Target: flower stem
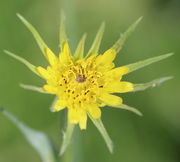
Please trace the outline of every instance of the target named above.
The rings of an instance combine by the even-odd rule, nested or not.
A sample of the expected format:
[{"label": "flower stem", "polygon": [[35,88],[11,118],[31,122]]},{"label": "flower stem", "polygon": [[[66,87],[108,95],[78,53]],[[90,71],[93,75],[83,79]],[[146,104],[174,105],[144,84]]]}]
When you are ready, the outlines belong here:
[{"label": "flower stem", "polygon": [[83,162],[83,155],[82,157],[83,153],[82,144],[81,138],[82,140],[81,136],[82,136],[80,131],[79,128],[76,127],[76,128],[73,133],[72,143],[71,144],[67,149],[63,156],[59,158],[62,160],[59,162]]},{"label": "flower stem", "polygon": [[73,161],[71,162],[81,162],[85,161],[83,160],[83,156],[82,141],[82,135],[79,128],[77,126],[76,129],[74,131],[74,136],[72,142],[72,149]]},{"label": "flower stem", "polygon": [[[66,25],[69,27],[68,31],[69,35],[71,35],[70,41],[71,47],[75,48],[77,40],[78,28],[76,23],[77,21],[75,10],[76,10],[76,0],[63,0],[62,2],[63,10],[65,11],[65,15],[67,15],[69,21]],[[61,160],[61,162],[82,162],[82,155],[81,138],[80,130],[75,127],[73,132],[72,143],[65,153],[65,154]]]}]

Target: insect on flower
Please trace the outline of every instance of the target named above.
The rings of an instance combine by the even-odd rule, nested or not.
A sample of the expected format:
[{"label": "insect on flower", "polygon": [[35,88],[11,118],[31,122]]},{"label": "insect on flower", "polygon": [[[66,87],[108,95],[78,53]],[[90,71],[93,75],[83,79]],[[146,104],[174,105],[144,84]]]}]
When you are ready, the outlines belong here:
[{"label": "insect on flower", "polygon": [[160,78],[144,84],[134,84],[130,82],[124,81],[123,76],[131,72],[155,62],[159,61],[172,55],[172,53],[167,54],[155,57],[142,61],[124,66],[116,67],[113,62],[118,53],[121,49],[126,39],[135,28],[142,18],[139,18],[135,23],[131,25],[125,33],[120,36],[113,46],[109,48],[103,53],[99,55],[99,49],[104,31],[104,22],[101,26],[89,51],[84,56],[84,49],[86,34],[81,39],[74,53],[71,52],[66,34],[64,22],[64,16],[62,16],[60,28],[60,51],[58,56],[53,53],[51,49],[47,46],[33,26],[26,20],[22,16],[18,14],[18,16],[29,29],[35,38],[42,52],[49,64],[47,67],[35,66],[24,59],[19,57],[8,51],[5,52],[23,63],[31,70],[46,81],[46,84],[41,88],[33,86],[21,85],[25,88],[35,90],[40,92],[52,94],[56,96],[56,99],[51,110],[56,112],[66,108],[67,110],[69,124],[79,124],[81,129],[86,129],[88,115],[104,137],[110,150],[112,151],[112,147],[109,143],[110,139],[100,119],[101,117],[101,111],[105,105],[132,111],[139,115],[143,115],[138,110],[123,103],[123,99],[119,96],[113,94],[116,93],[120,93],[133,92],[146,89],[167,80],[172,77],[168,77]]}]

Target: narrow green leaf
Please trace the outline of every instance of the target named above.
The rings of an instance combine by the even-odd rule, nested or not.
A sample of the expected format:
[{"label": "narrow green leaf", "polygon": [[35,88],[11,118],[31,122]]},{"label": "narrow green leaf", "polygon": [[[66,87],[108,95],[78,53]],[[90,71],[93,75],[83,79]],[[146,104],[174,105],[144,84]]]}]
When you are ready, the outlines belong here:
[{"label": "narrow green leaf", "polygon": [[33,35],[35,39],[37,42],[37,43],[45,57],[47,58],[45,51],[46,47],[47,49],[48,47],[41,37],[40,35],[34,27],[34,26],[29,23],[23,16],[18,13],[17,15],[19,18],[30,31]]},{"label": "narrow green leaf", "polygon": [[62,51],[64,43],[68,42],[67,34],[66,33],[65,20],[65,16],[63,11],[61,12],[61,16],[60,27],[59,32],[60,36],[59,34],[60,45],[61,51]]},{"label": "narrow green leaf", "polygon": [[27,140],[32,146],[39,154],[43,162],[56,162],[56,160],[53,147],[51,142],[47,135],[39,131],[34,130],[30,128],[17,119],[17,118],[10,113],[1,108],[0,112],[1,112],[10,120],[16,125],[25,137]]},{"label": "narrow green leaf", "polygon": [[32,85],[20,84],[20,87],[27,90],[35,91],[41,93],[47,94],[48,93],[44,91],[43,88]]},{"label": "narrow green leaf", "polygon": [[133,107],[127,106],[129,105],[122,104],[118,106],[113,106],[114,108],[118,108],[130,111],[140,116],[142,116],[142,113],[140,111]]},{"label": "narrow green leaf", "polygon": [[39,75],[36,70],[34,65],[28,62],[28,61],[21,57],[16,55],[13,53],[9,51],[5,50],[4,49],[4,53],[5,53],[10,56],[22,63],[26,66],[34,73],[38,75]]},{"label": "narrow green leaf", "polygon": [[142,61],[138,61],[138,62],[126,65],[125,66],[129,68],[129,72],[128,73],[132,72],[139,69],[149,65],[151,64],[159,61],[169,57],[173,55],[173,53],[169,53],[167,54],[166,54],[150,58]]},{"label": "narrow green leaf", "polygon": [[142,19],[142,17],[141,17],[131,25],[124,33],[120,35],[120,37],[111,48],[112,49],[113,49],[118,53],[122,48],[126,40],[135,29]]},{"label": "narrow green leaf", "polygon": [[111,154],[112,152],[113,154],[113,143],[106,130],[103,124],[101,119],[95,119],[90,116],[90,114],[88,114],[90,118],[94,124],[97,128],[104,139],[108,148]]},{"label": "narrow green leaf", "polygon": [[93,42],[91,47],[86,57],[88,57],[92,55],[93,54],[98,54],[98,53],[100,46],[102,38],[104,33],[105,27],[105,23],[103,22],[100,27]]},{"label": "narrow green leaf", "polygon": [[66,130],[63,135],[63,137],[62,146],[61,146],[59,154],[60,156],[63,155],[63,154],[66,150],[71,140],[75,125],[73,124],[68,123],[67,126]]},{"label": "narrow green leaf", "polygon": [[158,86],[164,82],[173,78],[174,77],[169,76],[171,77],[165,77],[157,79],[154,80],[146,83],[138,84],[134,84],[134,90],[130,92],[142,91],[145,90],[149,88],[152,88]]},{"label": "narrow green leaf", "polygon": [[84,34],[79,42],[79,43],[75,51],[74,56],[76,59],[82,59],[84,55],[84,47],[87,34]]}]

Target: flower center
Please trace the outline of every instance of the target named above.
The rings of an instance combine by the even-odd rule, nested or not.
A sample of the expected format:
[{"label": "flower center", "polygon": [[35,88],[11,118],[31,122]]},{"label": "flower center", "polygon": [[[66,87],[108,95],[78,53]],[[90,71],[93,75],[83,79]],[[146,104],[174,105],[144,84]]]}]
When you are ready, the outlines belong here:
[{"label": "flower center", "polygon": [[84,75],[76,74],[76,79],[75,80],[80,83],[82,83],[86,81],[86,79]]}]

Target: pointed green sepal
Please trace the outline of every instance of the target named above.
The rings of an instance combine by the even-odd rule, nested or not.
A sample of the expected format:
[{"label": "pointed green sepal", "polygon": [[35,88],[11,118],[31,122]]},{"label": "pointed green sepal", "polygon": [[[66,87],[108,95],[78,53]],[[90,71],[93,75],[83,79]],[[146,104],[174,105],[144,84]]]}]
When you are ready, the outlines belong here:
[{"label": "pointed green sepal", "polygon": [[89,51],[88,52],[87,56],[85,57],[88,57],[95,54],[99,54],[98,53],[102,39],[104,33],[105,27],[105,23],[103,22],[100,27],[93,42],[91,47]]},{"label": "pointed green sepal", "polygon": [[50,110],[51,112],[55,112],[54,108],[57,101],[58,101],[58,97],[56,96],[53,101],[51,105],[50,106]]},{"label": "pointed green sepal", "polygon": [[63,49],[64,42],[65,43],[69,42],[68,41],[67,35],[66,32],[65,19],[65,15],[63,11],[61,13],[60,27],[59,32],[59,37],[61,52]]},{"label": "pointed green sepal", "polygon": [[157,86],[158,86],[164,82],[173,78],[174,77],[169,76],[171,77],[164,77],[157,79],[154,80],[146,83],[136,84],[134,84],[134,90],[130,92],[143,91],[149,88],[153,88]]},{"label": "pointed green sepal", "polygon": [[67,126],[66,130],[63,135],[63,137],[62,146],[61,146],[59,154],[60,156],[63,155],[67,148],[70,143],[74,129],[75,125],[73,124],[68,123]]},{"label": "pointed green sepal", "polygon": [[47,94],[47,92],[43,90],[43,88],[36,86],[32,85],[20,84],[20,87],[27,90],[35,91],[41,93]]},{"label": "pointed green sepal", "polygon": [[105,128],[101,119],[95,119],[90,116],[90,114],[88,114],[90,118],[99,131],[105,141],[106,144],[111,154],[112,152],[113,154],[113,143]]},{"label": "pointed green sepal", "polygon": [[37,43],[40,48],[40,49],[46,58],[47,58],[45,51],[45,49],[49,48],[48,47],[41,37],[40,35],[34,27],[34,26],[29,23],[22,15],[18,14],[17,15],[19,18],[29,30],[31,32],[35,39]]},{"label": "pointed green sepal", "polygon": [[126,65],[125,66],[129,68],[129,72],[128,73],[132,72],[139,69],[149,65],[151,64],[159,61],[169,57],[173,55],[173,53],[169,53],[167,54],[166,54],[150,58],[145,60],[139,61],[138,62]]},{"label": "pointed green sepal", "polygon": [[130,111],[140,116],[142,116],[142,113],[140,111],[133,107],[123,104],[122,104],[118,106],[113,106],[114,108],[118,108]]},{"label": "pointed green sepal", "polygon": [[39,76],[39,75],[36,70],[35,68],[37,68],[32,64],[28,62],[28,61],[21,57],[16,55],[13,53],[9,51],[5,50],[4,49],[4,53],[5,53],[10,56],[22,63],[27,67],[34,73]]},{"label": "pointed green sepal", "polygon": [[135,29],[142,19],[142,17],[140,17],[137,21],[132,24],[124,33],[120,35],[120,37],[111,48],[112,49],[113,49],[118,53],[122,48],[126,40],[131,34]]},{"label": "pointed green sepal", "polygon": [[84,55],[84,47],[87,34],[84,34],[79,42],[79,43],[75,51],[74,55],[75,59],[82,59]]},{"label": "pointed green sepal", "polygon": [[45,133],[38,131],[34,130],[30,128],[10,113],[6,111],[2,108],[0,108],[0,112],[4,113],[2,114],[4,115],[17,126],[22,133],[30,144],[36,150],[40,156],[43,162],[56,162],[56,159],[54,149],[50,139],[48,137]]}]

